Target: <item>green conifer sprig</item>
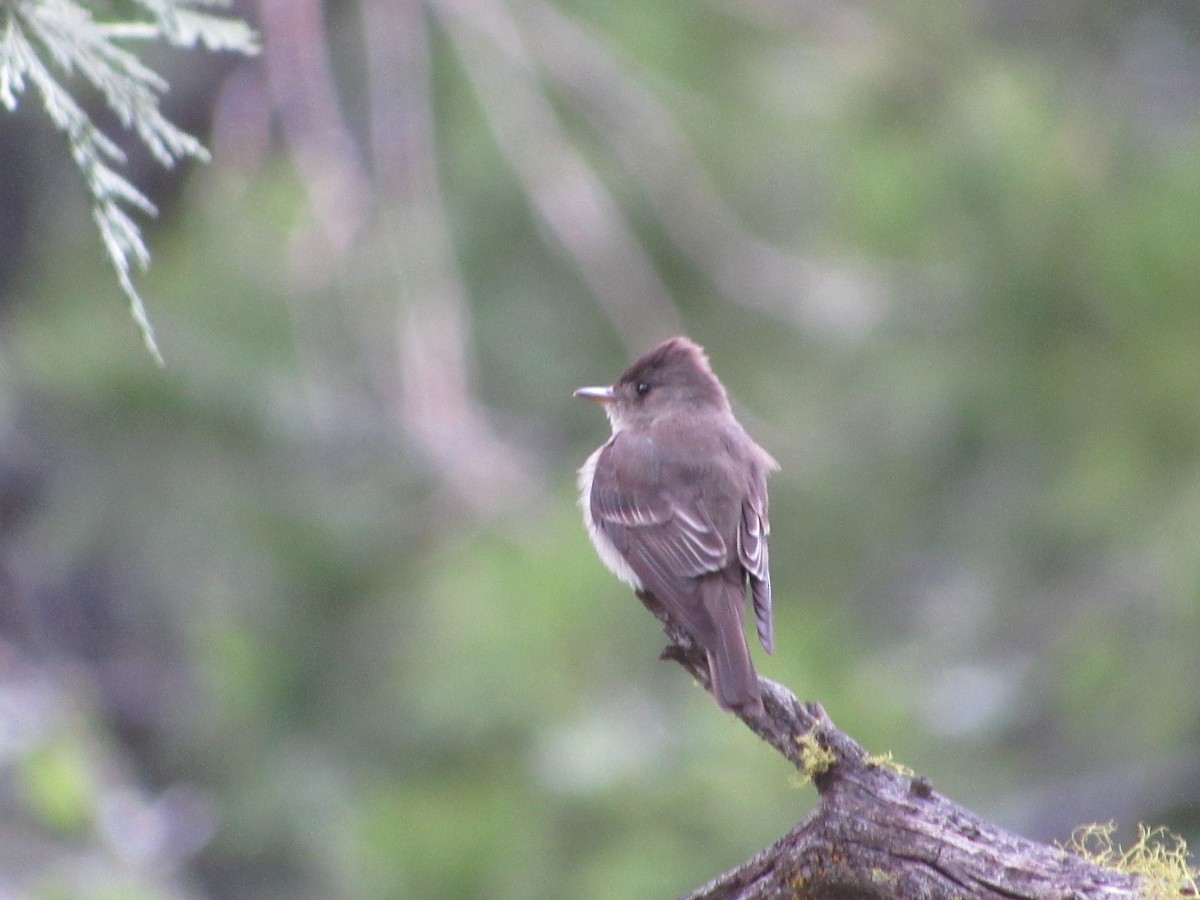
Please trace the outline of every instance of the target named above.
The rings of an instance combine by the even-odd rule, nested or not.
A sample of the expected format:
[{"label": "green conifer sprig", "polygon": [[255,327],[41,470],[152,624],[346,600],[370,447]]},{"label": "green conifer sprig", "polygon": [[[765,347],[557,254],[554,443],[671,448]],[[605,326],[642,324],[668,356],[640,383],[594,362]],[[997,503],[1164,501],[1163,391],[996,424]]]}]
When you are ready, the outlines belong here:
[{"label": "green conifer sprig", "polygon": [[28,86],[34,87],[52,124],[66,136],[72,157],[84,178],[101,238],[147,349],[161,365],[163,361],[145,306],[132,280],[132,265],[144,271],[151,258],[138,224],[129,213],[133,208],[153,217],[155,205],[116,168],[126,163],[124,153],[94,122],[62,81],[79,77],[96,90],[124,127],[133,131],[156,159],[167,169],[186,157],[207,161],[209,154],[199,140],[171,123],[159,110],[159,98],[169,88],[166,81],[116,41],[161,40],[175,46],[252,54],[258,51],[257,37],[246,23],[202,10],[227,5],[223,0],[135,0],[131,7],[141,10],[142,17],[100,21],[82,0],[0,0],[0,103],[13,112]]}]

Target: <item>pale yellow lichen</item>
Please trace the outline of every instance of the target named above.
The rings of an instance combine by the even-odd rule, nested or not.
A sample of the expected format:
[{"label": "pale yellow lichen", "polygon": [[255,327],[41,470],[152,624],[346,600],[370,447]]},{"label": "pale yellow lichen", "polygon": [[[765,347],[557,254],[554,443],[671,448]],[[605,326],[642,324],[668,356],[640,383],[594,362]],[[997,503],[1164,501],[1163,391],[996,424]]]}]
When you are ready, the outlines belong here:
[{"label": "pale yellow lichen", "polygon": [[838,760],[836,754],[831,750],[821,745],[813,733],[810,732],[796,739],[797,746],[801,749],[802,773],[806,779],[810,780],[828,771]]},{"label": "pale yellow lichen", "polygon": [[1136,876],[1140,879],[1139,896],[1145,900],[1173,900],[1200,896],[1199,873],[1190,866],[1186,842],[1181,837],[1172,834],[1162,827],[1152,828],[1139,824],[1139,838],[1130,848],[1122,849],[1114,842],[1115,824],[1088,824],[1076,829],[1067,845],[1068,849],[1097,864]]},{"label": "pale yellow lichen", "polygon": [[868,756],[866,760],[869,765],[882,768],[888,768],[905,777],[910,778],[915,777],[915,771],[907,766],[899,762],[894,759],[892,753],[889,751],[882,754],[873,754]]}]

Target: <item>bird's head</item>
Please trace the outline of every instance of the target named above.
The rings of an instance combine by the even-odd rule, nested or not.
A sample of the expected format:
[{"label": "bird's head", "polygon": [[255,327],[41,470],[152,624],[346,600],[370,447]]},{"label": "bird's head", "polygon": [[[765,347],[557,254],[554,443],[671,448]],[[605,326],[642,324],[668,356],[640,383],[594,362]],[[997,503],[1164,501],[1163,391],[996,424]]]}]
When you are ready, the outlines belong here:
[{"label": "bird's head", "polygon": [[703,349],[687,337],[674,337],[657,346],[632,363],[613,385],[606,387],[584,387],[575,391],[575,395],[600,402],[604,405],[615,432],[631,426],[647,425],[664,415],[699,413],[711,411],[728,411],[729,405],[725,390],[712,371]]}]

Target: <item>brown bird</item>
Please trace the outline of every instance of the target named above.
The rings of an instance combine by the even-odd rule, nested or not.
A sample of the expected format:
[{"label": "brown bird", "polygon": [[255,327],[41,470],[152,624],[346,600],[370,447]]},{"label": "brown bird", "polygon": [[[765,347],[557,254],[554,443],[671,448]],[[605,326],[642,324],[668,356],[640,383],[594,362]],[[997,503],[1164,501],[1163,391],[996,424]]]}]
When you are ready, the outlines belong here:
[{"label": "brown bird", "polygon": [[671,338],[636,360],[611,387],[581,387],[574,394],[602,403],[611,423],[613,436],[589,457],[579,472],[580,502],[590,538],[605,565],[636,591],[651,593],[707,653],[713,695],[721,709],[761,715],[762,699],[744,632],[743,614],[748,586],[752,597],[760,643],[769,654],[773,648],[772,604],[767,542],[769,532],[766,475],[779,465],[747,435],[732,413],[725,389],[712,371],[702,348],[685,337]]}]

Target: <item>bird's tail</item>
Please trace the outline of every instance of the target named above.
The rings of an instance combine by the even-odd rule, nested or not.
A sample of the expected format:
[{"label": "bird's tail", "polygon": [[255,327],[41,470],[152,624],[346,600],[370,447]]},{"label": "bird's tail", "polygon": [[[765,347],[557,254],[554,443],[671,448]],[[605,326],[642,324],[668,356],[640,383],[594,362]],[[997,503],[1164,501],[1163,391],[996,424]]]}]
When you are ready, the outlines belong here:
[{"label": "bird's tail", "polygon": [[763,709],[758,678],[750,657],[750,651],[744,634],[743,611],[745,604],[745,587],[740,583],[722,577],[702,580],[701,591],[703,604],[713,626],[708,639],[704,644],[707,654],[713,697],[723,710],[761,716]]}]

